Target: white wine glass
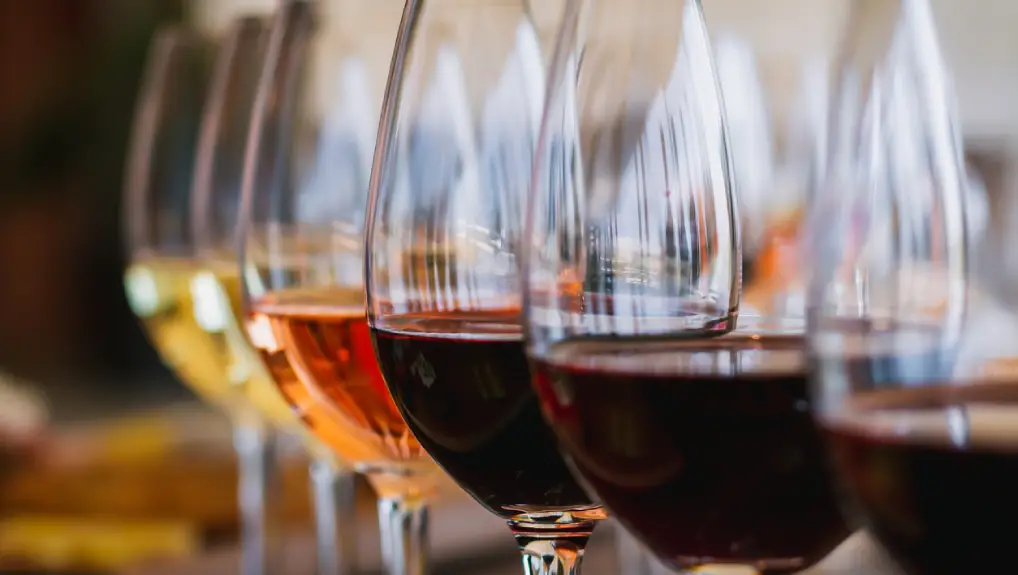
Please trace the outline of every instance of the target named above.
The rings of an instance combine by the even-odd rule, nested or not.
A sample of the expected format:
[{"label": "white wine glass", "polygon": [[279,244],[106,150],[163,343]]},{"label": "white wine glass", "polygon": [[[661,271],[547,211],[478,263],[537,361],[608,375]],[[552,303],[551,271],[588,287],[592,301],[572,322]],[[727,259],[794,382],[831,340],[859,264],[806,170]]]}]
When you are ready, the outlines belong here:
[{"label": "white wine glass", "polygon": [[197,316],[203,329],[231,354],[230,377],[251,406],[272,425],[299,438],[312,458],[310,473],[315,521],[317,572],[323,575],[353,574],[357,568],[357,552],[355,494],[356,474],[344,466],[339,458],[319,441],[285,399],[249,341],[243,327],[244,316],[241,293],[241,266],[238,260],[237,234],[239,222],[243,162],[258,79],[264,63],[271,18],[265,15],[238,18],[231,24],[217,60],[204,110],[192,187],[190,216],[195,260],[200,269],[191,280],[191,291]]},{"label": "white wine glass", "polygon": [[250,362],[218,329],[207,329],[231,310],[225,307],[199,307],[203,268],[196,256],[190,216],[192,184],[199,130],[217,48],[231,44],[232,40],[221,43],[181,26],[162,29],[153,40],[136,113],[125,184],[125,223],[130,263],[124,279],[128,300],[155,349],[174,374],[202,398],[228,415],[234,426],[234,443],[240,467],[239,502],[241,517],[241,572],[245,575],[266,575],[277,572],[278,548],[273,481],[275,474],[275,433],[245,396],[244,390]]},{"label": "white wine glass", "polygon": [[364,306],[362,233],[370,164],[383,88],[402,5],[398,0],[311,2],[297,0],[283,2],[274,22],[261,75],[245,154],[240,235],[247,331],[280,389],[319,440],[365,477],[377,493],[383,560],[386,573],[414,575],[426,572],[428,503],[439,477],[435,466],[407,428],[387,392],[371,348]]}]

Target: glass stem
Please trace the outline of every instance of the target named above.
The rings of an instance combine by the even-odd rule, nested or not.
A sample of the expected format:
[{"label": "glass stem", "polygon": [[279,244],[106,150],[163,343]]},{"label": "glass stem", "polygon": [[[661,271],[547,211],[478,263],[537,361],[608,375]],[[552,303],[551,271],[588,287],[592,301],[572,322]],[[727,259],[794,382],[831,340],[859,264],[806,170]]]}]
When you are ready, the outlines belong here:
[{"label": "glass stem", "polygon": [[[541,523],[510,521],[509,525],[515,537],[521,553],[525,575],[580,575],[581,565],[586,546],[595,525],[593,521]],[[623,573],[632,573],[624,568]]]},{"label": "glass stem", "polygon": [[234,445],[238,458],[239,470],[238,502],[240,511],[241,545],[241,575],[273,575],[280,572],[280,544],[276,521],[279,490],[276,484],[276,437],[272,430],[260,422],[252,420],[237,423],[234,428]]},{"label": "glass stem", "polygon": [[313,459],[310,465],[316,533],[317,575],[352,575],[357,572],[358,564],[357,549],[358,551],[356,505],[356,473],[349,469],[343,467],[330,457],[322,456]]},{"label": "glass stem", "polygon": [[639,542],[617,523],[613,526],[615,530],[616,548],[620,568],[633,575],[654,575],[655,571],[649,554]]},{"label": "glass stem", "polygon": [[426,575],[428,571],[428,509],[425,501],[419,497],[404,494],[404,496],[382,497],[378,498],[378,514],[381,537],[382,557],[386,575]]}]

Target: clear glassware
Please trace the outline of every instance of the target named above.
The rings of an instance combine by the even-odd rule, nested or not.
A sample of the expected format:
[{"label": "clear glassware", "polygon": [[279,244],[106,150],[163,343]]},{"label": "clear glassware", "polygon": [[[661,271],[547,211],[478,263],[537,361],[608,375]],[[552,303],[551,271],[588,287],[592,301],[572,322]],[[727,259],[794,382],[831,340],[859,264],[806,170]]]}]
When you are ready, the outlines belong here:
[{"label": "clear glassware", "polygon": [[375,154],[366,238],[368,313],[376,354],[391,395],[419,442],[447,473],[487,510],[507,520],[522,553],[526,574],[578,573],[587,539],[604,512],[572,478],[539,411],[524,351],[517,260],[522,241],[523,213],[544,93],[545,67],[538,33],[525,2],[500,0],[413,0],[407,4],[394,55]]},{"label": "clear glassware", "polygon": [[804,319],[805,287],[796,257],[804,218],[814,191],[823,172],[825,158],[829,68],[836,49],[843,11],[838,3],[788,1],[764,4],[733,0],[717,0],[704,4],[705,19],[714,49],[726,111],[738,195],[743,255],[743,291],[740,304],[742,314],[783,317],[787,322]]},{"label": "clear glassware", "polygon": [[220,300],[203,303],[196,295],[202,292],[204,268],[196,254],[190,216],[191,184],[203,107],[210,85],[212,64],[217,48],[221,56],[245,35],[242,24],[220,43],[185,28],[173,27],[160,31],[152,43],[136,114],[125,183],[125,224],[130,264],[125,276],[125,287],[130,305],[165,364],[200,397],[223,410],[232,419],[235,429],[235,446],[240,466],[239,503],[241,515],[241,572],[245,575],[262,575],[278,572],[278,532],[274,517],[275,433],[265,418],[281,414],[277,406],[252,402],[246,393],[248,378],[256,364],[213,323],[227,321],[233,311]]},{"label": "clear glassware", "polygon": [[686,572],[711,572],[720,565],[739,566],[758,573],[789,573],[815,564],[847,535],[827,475],[820,438],[809,415],[802,323],[790,330],[785,317],[744,317],[740,311],[741,269],[740,221],[733,182],[740,157],[731,153],[717,71],[699,1],[644,0],[638,3],[570,1],[556,46],[529,201],[524,260],[525,309],[534,382],[545,413],[578,475],[612,515],[669,567]]},{"label": "clear glassware", "polygon": [[969,174],[965,163],[992,149],[1013,163],[1015,133],[1011,103],[1018,91],[1014,81],[1015,53],[1000,49],[1018,15],[1013,6],[982,1],[959,4],[912,0],[850,2],[843,48],[835,68],[826,181],[811,213],[803,254],[813,274],[809,294],[809,352],[815,375],[813,410],[827,438],[833,464],[850,508],[906,573],[922,575],[988,571],[1008,562],[1009,534],[998,526],[1018,510],[1013,484],[1018,477],[1018,411],[1013,276],[1014,184],[1005,173],[982,172],[986,195],[994,216],[983,230],[968,209],[983,200],[980,182]]},{"label": "clear glassware", "polygon": [[285,397],[321,442],[368,479],[377,493],[384,565],[387,573],[412,575],[427,572],[427,506],[438,477],[437,470],[404,423],[387,392],[372,351],[365,313],[363,279],[363,226],[372,153],[392,45],[403,6],[398,0],[352,0],[323,2],[283,1],[272,29],[257,92],[244,161],[240,233],[247,332]]},{"label": "clear glassware", "polygon": [[241,287],[241,273],[236,238],[239,221],[243,163],[258,79],[264,63],[271,16],[250,16],[236,19],[229,28],[213,72],[212,83],[204,109],[191,194],[190,216],[195,271],[190,283],[190,291],[202,329],[235,360],[229,365],[231,381],[252,407],[273,426],[298,438],[311,457],[310,474],[316,530],[316,569],[322,575],[353,574],[357,568],[357,552],[355,495],[356,475],[307,428],[280,392],[245,334]]},{"label": "clear glassware", "polygon": [[633,575],[663,575],[669,572],[643,545],[640,541],[627,531],[617,525],[614,532],[617,561],[620,568],[624,568],[626,573]]}]

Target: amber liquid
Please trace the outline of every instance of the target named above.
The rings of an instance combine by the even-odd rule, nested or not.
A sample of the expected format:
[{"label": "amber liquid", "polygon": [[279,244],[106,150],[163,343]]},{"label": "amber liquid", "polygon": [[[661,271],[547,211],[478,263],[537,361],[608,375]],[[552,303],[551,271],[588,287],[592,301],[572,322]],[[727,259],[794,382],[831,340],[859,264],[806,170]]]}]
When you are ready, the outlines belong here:
[{"label": "amber liquid", "polygon": [[530,374],[518,322],[518,309],[504,312],[417,314],[386,318],[386,328],[373,331],[379,360],[395,401],[425,448],[459,485],[490,511],[505,518],[523,520],[531,512],[568,511],[582,518],[601,518],[601,510],[578,485],[567,468],[553,434],[541,417],[539,405],[530,385]]},{"label": "amber liquid", "polygon": [[366,320],[361,290],[284,290],[255,301],[248,331],[282,393],[320,440],[328,445],[341,457],[362,472],[401,475],[427,471],[431,463],[403,420],[389,395],[377,365]]}]

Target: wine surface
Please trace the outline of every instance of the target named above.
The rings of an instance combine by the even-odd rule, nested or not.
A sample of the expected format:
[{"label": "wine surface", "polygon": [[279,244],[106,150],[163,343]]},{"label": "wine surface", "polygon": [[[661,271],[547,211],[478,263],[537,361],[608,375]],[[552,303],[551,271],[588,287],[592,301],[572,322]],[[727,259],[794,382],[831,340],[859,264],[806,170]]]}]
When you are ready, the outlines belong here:
[{"label": "wine surface", "polygon": [[288,405],[282,399],[241,329],[240,281],[238,264],[224,262],[220,265],[181,258],[148,258],[134,263],[126,273],[125,282],[129,303],[164,362],[183,382],[208,401],[235,412],[252,408],[275,423],[294,430],[297,421]]},{"label": "wine surface", "polygon": [[933,387],[867,393],[862,403],[866,409],[854,409],[824,423],[840,482],[852,496],[853,510],[907,574],[922,575],[993,572],[1008,563],[1013,536],[1009,525],[1018,511],[1018,388],[1012,383],[986,385]]},{"label": "wine surface", "polygon": [[491,511],[507,519],[523,517],[529,512],[550,510],[601,513],[569,473],[552,433],[543,420],[530,381],[530,374],[518,323],[518,309],[499,312],[440,314],[411,314],[386,318],[386,328],[373,330],[380,365],[397,405],[425,449],[471,496]]},{"label": "wine surface", "polygon": [[344,459],[363,471],[391,471],[398,474],[427,469],[430,462],[403,420],[389,395],[377,365],[366,320],[361,289],[331,289],[285,290],[271,293],[254,303],[247,330],[284,395],[321,440],[331,447]]},{"label": "wine surface", "polygon": [[534,363],[535,381],[546,414],[576,468],[610,511],[665,562],[679,568],[728,563],[755,565],[763,573],[795,573],[817,563],[849,534],[839,511],[819,433],[810,414],[801,338],[780,336],[751,337],[733,334],[721,338],[692,340],[604,339],[560,342]]}]

